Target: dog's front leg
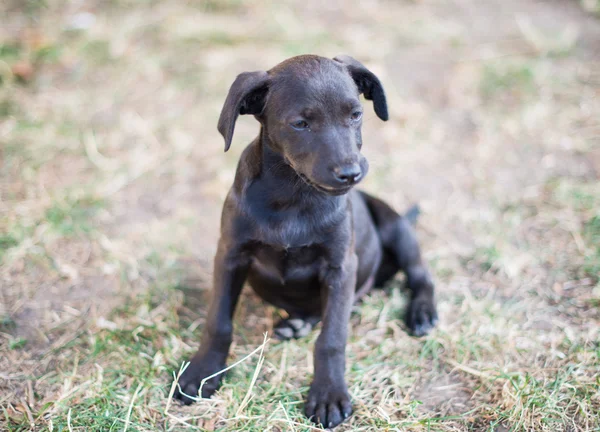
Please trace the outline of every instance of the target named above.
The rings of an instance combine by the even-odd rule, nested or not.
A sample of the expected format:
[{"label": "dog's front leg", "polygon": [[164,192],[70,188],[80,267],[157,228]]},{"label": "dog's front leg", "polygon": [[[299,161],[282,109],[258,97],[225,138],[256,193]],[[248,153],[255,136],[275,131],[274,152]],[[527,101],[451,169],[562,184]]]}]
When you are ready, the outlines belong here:
[{"label": "dog's front leg", "polygon": [[321,277],[321,290],[324,303],[323,327],[315,345],[314,362],[314,377],[309,392],[305,408],[306,415],[316,423],[328,427],[335,427],[351,414],[352,410],[350,399],[344,377],[345,367],[345,350],[348,333],[349,320],[353,302],[356,282],[357,258],[353,250],[345,258],[341,266],[328,265]]},{"label": "dog's front leg", "polygon": [[[239,296],[246,278],[249,262],[249,258],[239,248],[227,245],[222,238],[219,243],[214,265],[214,287],[212,300],[210,305],[200,348],[191,361],[179,380],[179,387],[174,396],[187,404],[194,402],[185,395],[196,397],[203,379],[212,375],[224,369],[232,339],[233,324],[232,319]],[[207,380],[202,387],[201,394],[203,398],[210,397],[218,387],[223,374],[219,375]]]}]

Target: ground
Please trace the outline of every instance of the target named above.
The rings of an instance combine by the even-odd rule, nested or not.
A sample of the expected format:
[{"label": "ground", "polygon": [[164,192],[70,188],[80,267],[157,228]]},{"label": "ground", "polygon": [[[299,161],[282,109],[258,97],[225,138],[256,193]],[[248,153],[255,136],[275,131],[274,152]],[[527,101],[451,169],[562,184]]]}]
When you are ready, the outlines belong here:
[{"label": "ground", "polygon": [[338,431],[600,431],[600,44],[600,4],[595,0],[406,0],[249,2],[244,0],[96,1],[79,2],[10,0],[0,4],[0,260],[0,430],[81,431],[137,430],[299,431],[318,430],[302,416],[302,402],[312,375],[312,347],[318,331],[296,342],[263,341],[280,314],[246,290],[238,312],[230,364],[238,362],[215,397],[185,408],[171,400],[172,378],[197,347],[204,322],[222,201],[231,183],[239,154],[258,131],[253,118],[240,119],[231,150],[225,154],[215,124],[229,85],[240,71],[266,69],[290,56],[303,53],[354,55],[379,75],[387,91],[391,120],[383,124],[365,102],[364,150],[372,168],[362,187],[403,210],[417,201],[423,209],[417,232],[438,287],[439,327],[427,338],[408,337],[402,318],[406,302],[401,276],[385,290],[375,291],[353,310],[346,374],[356,413]]}]

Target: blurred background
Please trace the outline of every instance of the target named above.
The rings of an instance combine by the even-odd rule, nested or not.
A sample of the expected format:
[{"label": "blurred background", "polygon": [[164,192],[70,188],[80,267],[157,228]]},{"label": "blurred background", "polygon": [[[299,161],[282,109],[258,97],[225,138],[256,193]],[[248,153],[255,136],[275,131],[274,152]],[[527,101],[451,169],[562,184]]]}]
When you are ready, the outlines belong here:
[{"label": "blurred background", "polygon": [[[346,373],[356,412],[339,430],[511,430],[586,431],[599,429],[600,315],[600,2],[596,0],[468,0],[258,1],[234,0],[106,1],[4,0],[0,5],[0,430],[160,430],[303,431],[311,428],[302,415],[302,402],[312,371],[311,351],[317,332],[302,341],[267,343],[261,363],[257,353],[232,370],[216,398],[185,408],[169,401],[172,372],[197,348],[208,298],[222,202],[232,182],[239,155],[259,130],[253,117],[240,118],[231,150],[226,155],[215,125],[229,86],[242,71],[269,69],[286,58],[300,54],[351,55],[373,70],[385,85],[391,114],[387,124],[379,121],[366,101],[363,148],[372,168],[362,187],[402,210],[417,202],[423,207],[418,232],[426,258],[437,280],[441,326],[425,340],[408,337],[401,318],[405,305],[401,277],[385,291],[376,291],[355,309]],[[255,350],[279,315],[247,291],[239,309],[231,363]]]}]

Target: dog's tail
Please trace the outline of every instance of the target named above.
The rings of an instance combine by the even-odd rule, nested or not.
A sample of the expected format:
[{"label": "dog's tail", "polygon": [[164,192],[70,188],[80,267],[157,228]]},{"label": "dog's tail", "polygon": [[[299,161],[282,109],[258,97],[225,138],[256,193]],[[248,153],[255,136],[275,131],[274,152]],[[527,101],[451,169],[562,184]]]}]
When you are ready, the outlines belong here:
[{"label": "dog's tail", "polygon": [[417,222],[417,220],[421,212],[420,208],[418,204],[415,204],[407,210],[404,216],[410,223],[411,225],[415,226]]}]

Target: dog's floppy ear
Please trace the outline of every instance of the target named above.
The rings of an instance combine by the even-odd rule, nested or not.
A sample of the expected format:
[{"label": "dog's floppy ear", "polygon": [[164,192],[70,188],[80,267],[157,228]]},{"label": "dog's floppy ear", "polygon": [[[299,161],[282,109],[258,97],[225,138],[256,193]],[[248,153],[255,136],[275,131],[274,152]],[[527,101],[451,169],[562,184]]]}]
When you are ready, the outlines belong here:
[{"label": "dog's floppy ear", "polygon": [[230,147],[237,118],[239,114],[250,114],[257,115],[262,113],[264,106],[264,102],[268,87],[268,76],[266,71],[257,71],[255,72],[245,72],[238,75],[231,87],[227,96],[218,121],[218,130],[224,138],[225,142],[225,152]]},{"label": "dog's floppy ear", "polygon": [[364,95],[365,99],[374,101],[373,102],[375,112],[380,119],[387,121],[389,117],[386,98],[382,85],[378,78],[362,64],[350,56],[342,55],[334,57],[334,60],[345,65],[356,84],[360,93]]}]

